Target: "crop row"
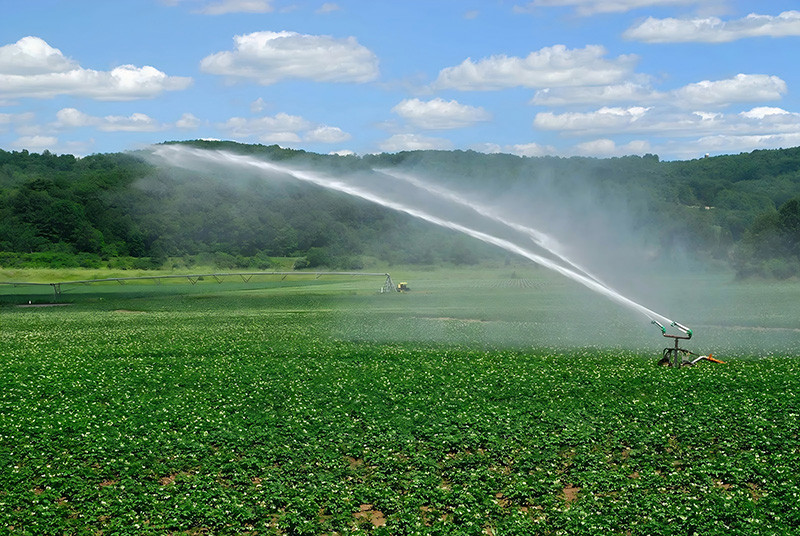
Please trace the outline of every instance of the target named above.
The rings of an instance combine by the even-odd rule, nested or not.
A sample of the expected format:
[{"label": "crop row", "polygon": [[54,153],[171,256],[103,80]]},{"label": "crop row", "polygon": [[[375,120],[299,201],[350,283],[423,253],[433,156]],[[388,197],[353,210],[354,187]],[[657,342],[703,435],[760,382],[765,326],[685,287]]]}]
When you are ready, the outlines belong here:
[{"label": "crop row", "polygon": [[796,358],[733,361],[725,366],[700,366],[679,371],[654,367],[653,360],[631,352],[600,349],[478,350],[439,344],[377,341],[357,336],[367,318],[354,313],[337,317],[323,311],[263,311],[246,307],[215,311],[198,302],[164,311],[100,311],[87,308],[6,312],[3,317],[0,359],[0,524],[14,534],[200,534],[321,534],[369,532],[389,534],[776,534],[800,530],[800,373]]}]

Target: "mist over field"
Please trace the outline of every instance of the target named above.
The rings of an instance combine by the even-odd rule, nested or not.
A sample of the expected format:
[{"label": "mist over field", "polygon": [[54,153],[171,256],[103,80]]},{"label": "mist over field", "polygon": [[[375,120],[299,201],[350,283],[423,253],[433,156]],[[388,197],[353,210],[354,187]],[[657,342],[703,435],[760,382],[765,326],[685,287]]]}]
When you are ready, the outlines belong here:
[{"label": "mist over field", "polygon": [[[654,319],[670,328],[671,319],[698,327],[699,343],[729,353],[795,351],[799,334],[790,320],[793,308],[777,294],[763,293],[758,304],[751,302],[755,294],[737,295],[732,273],[699,259],[658,255],[652,238],[659,219],[642,220],[646,199],[643,190],[600,184],[588,176],[564,176],[557,182],[551,169],[543,169],[540,176],[515,177],[504,182],[474,174],[468,177],[454,175],[449,170],[431,171],[423,165],[338,171],[305,162],[279,163],[225,152],[200,150],[172,145],[154,149],[154,163],[210,173],[228,183],[246,180],[284,183],[293,180],[336,191],[419,218],[433,226],[449,228],[506,252],[506,265],[520,266],[520,272],[539,265],[589,288],[558,294],[546,314],[536,310],[543,298],[542,288],[509,293],[501,288],[490,290],[478,279],[463,284],[478,285],[464,306],[474,312],[455,317],[418,316],[418,302],[397,313],[410,318],[415,326],[405,334],[395,334],[402,340],[434,340],[465,344],[525,345],[534,340],[541,344],[635,348],[654,343],[660,332],[648,323]],[[430,323],[486,322],[476,339],[474,329],[455,337],[416,327],[417,320]],[[778,302],[782,303],[783,313],[777,325],[767,319]],[[529,318],[549,317],[546,327],[529,323]],[[509,268],[510,285],[515,285],[516,271]],[[679,252],[682,247],[677,238],[672,244]],[[643,226],[633,225],[637,217]]]},{"label": "mist over field", "polygon": [[[7,267],[44,266],[192,271],[200,266],[230,271],[279,270],[399,271],[412,281],[424,280],[425,272],[467,267],[500,269],[487,276],[499,285],[524,285],[525,270],[552,270],[553,281],[576,291],[561,294],[545,313],[555,319],[545,330],[523,325],[507,337],[514,345],[555,341],[574,346],[600,344],[633,347],[663,343],[652,318],[669,327],[671,319],[693,328],[698,346],[742,348],[758,340],[765,350],[793,344],[792,300],[782,300],[781,288],[793,297],[797,254],[796,189],[799,149],[762,152],[684,162],[661,162],[655,155],[612,159],[534,158],[455,151],[419,151],[361,156],[322,155],[267,146],[224,142],[198,141],[164,144],[126,154],[85,157],[4,153],[2,263]],[[502,292],[472,292],[476,311],[507,308],[509,299],[521,302],[513,320],[541,319],[534,300],[542,298],[542,290],[519,287],[519,293],[504,296]],[[501,341],[499,325],[484,330],[487,339]],[[478,314],[465,313],[468,319],[481,320]],[[761,296],[747,291],[755,288],[763,289]]]}]

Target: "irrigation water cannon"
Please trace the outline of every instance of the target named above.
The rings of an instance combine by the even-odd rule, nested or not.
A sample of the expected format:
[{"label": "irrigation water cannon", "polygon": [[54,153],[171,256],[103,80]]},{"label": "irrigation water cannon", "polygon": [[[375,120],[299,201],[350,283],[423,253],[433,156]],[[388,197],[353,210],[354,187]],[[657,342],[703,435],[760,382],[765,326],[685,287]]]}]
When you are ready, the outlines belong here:
[{"label": "irrigation water cannon", "polygon": [[[700,355],[679,347],[679,340],[690,340],[693,334],[691,329],[677,322],[672,321],[670,326],[679,330],[683,334],[668,334],[665,326],[657,321],[652,319],[652,323],[660,328],[663,336],[674,340],[674,346],[665,348],[662,353],[662,357],[658,363],[659,365],[676,367],[683,366],[691,366],[703,360],[724,364],[725,363],[712,357],[712,354],[704,355]],[[694,356],[694,359],[687,357]]]}]

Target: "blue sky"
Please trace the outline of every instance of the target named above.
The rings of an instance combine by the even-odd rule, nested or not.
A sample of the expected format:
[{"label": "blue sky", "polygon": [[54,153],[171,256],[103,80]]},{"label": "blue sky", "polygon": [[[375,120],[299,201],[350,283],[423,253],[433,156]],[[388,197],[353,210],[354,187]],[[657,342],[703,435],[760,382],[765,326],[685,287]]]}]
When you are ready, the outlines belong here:
[{"label": "blue sky", "polygon": [[800,11],[795,0],[685,0],[275,0],[1,0],[0,19],[0,149],[85,154],[121,151],[167,140],[209,138],[278,145],[323,153],[369,153],[421,149],[456,149],[519,154],[604,157],[652,153],[669,160],[800,145]]}]

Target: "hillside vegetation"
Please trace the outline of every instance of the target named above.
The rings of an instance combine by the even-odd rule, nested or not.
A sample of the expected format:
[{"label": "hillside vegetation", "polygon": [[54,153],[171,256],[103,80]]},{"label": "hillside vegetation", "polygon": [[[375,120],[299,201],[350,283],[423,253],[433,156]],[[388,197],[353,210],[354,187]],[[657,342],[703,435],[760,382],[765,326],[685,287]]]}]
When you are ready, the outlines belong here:
[{"label": "hillside vegetation", "polygon": [[[491,257],[502,258],[502,253],[469,238],[346,195],[295,182],[264,181],[254,177],[228,177],[156,167],[140,153],[97,154],[85,157],[0,151],[0,266],[74,266],[126,268],[189,267],[196,263],[213,264],[221,268],[270,268],[276,257],[295,257],[297,267],[361,268],[367,258],[391,264],[472,264]],[[599,233],[598,221],[647,236],[648,254],[657,261],[685,255],[732,266],[740,276],[793,277],[800,269],[800,148],[761,151],[687,161],[663,162],[653,155],[605,159],[544,157],[533,158],[459,151],[419,151],[363,156],[328,156],[270,146],[194,141],[192,146],[236,152],[345,175],[378,168],[412,171],[459,190],[480,192],[497,200],[502,192],[533,191],[539,198],[531,210],[553,219],[557,211],[571,214],[572,233]],[[600,214],[603,207],[608,213],[602,218],[587,219],[586,214]],[[607,214],[624,212],[621,221]]]}]

